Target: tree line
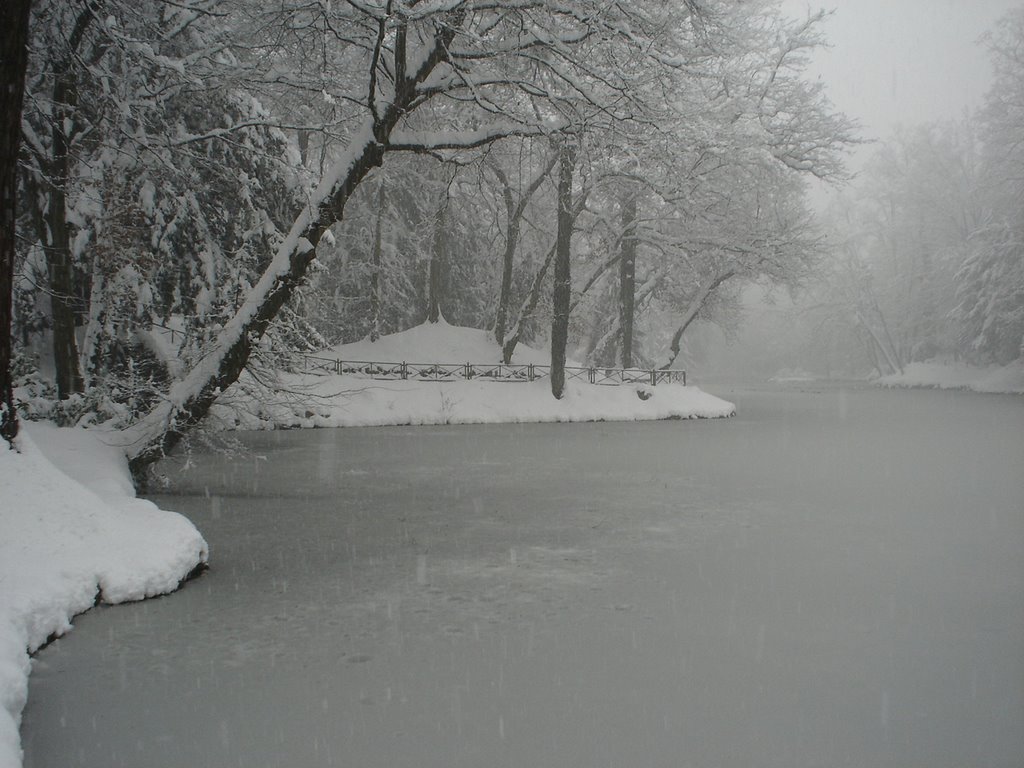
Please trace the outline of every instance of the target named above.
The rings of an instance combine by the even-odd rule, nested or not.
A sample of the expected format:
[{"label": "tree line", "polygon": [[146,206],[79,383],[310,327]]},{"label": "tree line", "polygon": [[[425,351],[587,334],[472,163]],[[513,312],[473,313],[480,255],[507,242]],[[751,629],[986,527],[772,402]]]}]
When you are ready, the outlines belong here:
[{"label": "tree line", "polygon": [[902,128],[878,148],[856,182],[838,193],[821,218],[829,237],[831,253],[799,302],[804,315],[797,323],[804,333],[795,348],[778,351],[804,367],[821,367],[839,374],[901,374],[909,363],[937,360],[983,366],[1009,364],[1024,358],[1024,151],[1024,9],[1009,13],[982,41],[990,54],[995,77],[980,109],[957,120]]},{"label": "tree line", "polygon": [[3,376],[34,395],[28,405],[78,421],[107,421],[118,428],[132,467],[139,476],[204,419],[213,403],[248,369],[275,364],[275,354],[386,333],[442,318],[490,330],[499,356],[509,359],[518,343],[551,340],[555,398],[569,343],[598,363],[671,365],[692,322],[731,309],[742,281],[800,282],[823,251],[804,199],[806,178],[841,178],[841,150],[855,140],[853,126],[802,73],[807,53],[820,43],[821,13],[787,21],[770,0],[739,4],[722,0],[365,0],[264,3],[239,0],[34,0],[28,17],[23,109],[12,199],[4,190],[5,235],[13,236],[11,357]]}]

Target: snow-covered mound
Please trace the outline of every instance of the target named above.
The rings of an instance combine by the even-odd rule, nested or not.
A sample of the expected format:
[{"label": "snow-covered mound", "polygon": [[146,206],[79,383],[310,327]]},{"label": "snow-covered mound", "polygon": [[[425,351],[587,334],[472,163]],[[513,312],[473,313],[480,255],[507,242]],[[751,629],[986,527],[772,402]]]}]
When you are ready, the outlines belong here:
[{"label": "snow-covered mound", "polygon": [[0,695],[0,768],[16,768],[22,763],[18,726],[26,699],[30,666],[28,653],[71,628],[71,617],[92,607],[98,599],[111,604],[172,592],[207,556],[207,544],[192,524],[181,515],[161,510],[148,501],[136,499],[122,452],[101,443],[94,432],[23,423],[17,453],[0,443]]},{"label": "snow-covered mound", "polygon": [[[322,427],[540,422],[617,421],[727,417],[733,415],[736,407],[693,386],[632,384],[616,386],[592,385],[576,380],[569,381],[563,399],[554,399],[547,378],[531,382],[379,380],[320,372],[281,374],[281,394],[270,399],[254,387],[252,379],[243,379],[226,393],[214,411],[224,424],[233,428]],[[342,345],[320,354],[326,357],[351,361],[443,363],[488,363],[499,361],[500,351],[485,331],[453,326],[443,322],[419,326],[381,339]],[[519,344],[514,363],[548,365],[549,354]]]},{"label": "snow-covered mound", "polygon": [[[395,334],[380,337],[375,343],[367,339],[352,343],[339,345],[324,352],[324,356],[353,361],[366,361],[455,364],[464,363],[501,363],[501,350],[490,334],[483,330],[450,325],[442,319],[435,323],[425,323]],[[546,364],[550,362],[549,354],[518,344],[512,362],[516,364]]]},{"label": "snow-covered mound", "polygon": [[982,368],[970,366],[961,363],[927,362],[912,363],[905,367],[903,374],[881,377],[878,381],[881,385],[892,387],[925,387],[947,389],[963,389],[988,393],[1024,393],[1024,361],[1018,361],[1006,366],[994,366]]},{"label": "snow-covered mound", "polygon": [[238,429],[264,429],[286,427],[329,427],[599,421],[630,421],[727,417],[735,414],[735,406],[695,387],[676,384],[604,386],[569,382],[562,400],[554,399],[547,379],[532,382],[432,381],[379,381],[341,376],[285,377],[290,393],[273,402],[265,400],[256,405],[242,400],[229,390],[228,396],[236,401],[234,409],[218,406],[216,412],[222,421]]}]

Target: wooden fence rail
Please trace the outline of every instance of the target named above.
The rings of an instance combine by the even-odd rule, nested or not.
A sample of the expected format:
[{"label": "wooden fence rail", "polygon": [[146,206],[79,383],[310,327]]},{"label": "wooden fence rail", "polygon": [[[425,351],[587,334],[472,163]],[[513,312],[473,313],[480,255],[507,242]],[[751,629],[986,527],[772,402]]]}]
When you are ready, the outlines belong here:
[{"label": "wooden fence rail", "polygon": [[[350,375],[378,379],[444,381],[477,379],[507,382],[527,382],[547,377],[550,373],[550,365],[522,364],[480,364],[468,363],[456,364],[366,361],[346,360],[308,355],[302,355],[300,369],[308,371],[320,371],[341,375]],[[673,369],[632,369],[565,366],[566,378],[584,381],[591,384],[604,385],[678,383],[686,386],[686,371]]]}]

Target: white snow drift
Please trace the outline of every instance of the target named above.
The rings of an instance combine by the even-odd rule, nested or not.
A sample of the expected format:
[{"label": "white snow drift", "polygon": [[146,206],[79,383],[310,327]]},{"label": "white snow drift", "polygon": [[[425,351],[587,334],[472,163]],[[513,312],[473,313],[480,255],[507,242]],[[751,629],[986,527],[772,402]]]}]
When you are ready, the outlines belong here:
[{"label": "white snow drift", "polygon": [[192,524],[179,514],[160,510],[150,502],[135,498],[123,455],[100,441],[95,432],[78,429],[59,429],[37,424],[24,424],[18,442],[20,453],[0,446],[0,689],[0,768],[16,768],[22,764],[18,722],[26,700],[30,667],[29,652],[71,628],[71,617],[92,607],[97,600],[114,604],[173,591],[207,556],[207,544]]},{"label": "white snow drift", "polygon": [[1005,366],[975,367],[963,364],[940,361],[912,363],[906,366],[903,373],[882,377],[877,381],[884,386],[893,387],[916,387],[946,389],[961,389],[984,393],[1024,393],[1024,361],[1018,361]]}]

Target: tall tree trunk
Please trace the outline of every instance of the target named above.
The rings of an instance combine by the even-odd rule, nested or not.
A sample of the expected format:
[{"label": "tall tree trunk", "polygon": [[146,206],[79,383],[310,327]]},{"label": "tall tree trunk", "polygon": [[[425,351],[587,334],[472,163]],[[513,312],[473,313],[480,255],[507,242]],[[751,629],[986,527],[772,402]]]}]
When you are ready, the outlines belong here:
[{"label": "tall tree trunk", "polygon": [[[521,307],[515,324],[502,345],[502,359],[505,364],[510,364],[515,350],[522,337],[524,327],[532,316],[539,302],[545,277],[553,262],[557,247],[553,245],[549,250],[539,270],[535,275],[529,292]],[[585,190],[573,203],[572,226],[585,206],[587,194]],[[569,311],[570,316],[579,299],[570,304]],[[556,161],[558,153],[555,153]]]},{"label": "tall tree trunk", "polygon": [[12,445],[18,431],[17,413],[14,407],[11,368],[12,339],[11,330],[17,208],[17,168],[18,152],[21,139],[21,118],[27,60],[28,24],[32,0],[5,0],[0,6],[0,136],[0,436]]},{"label": "tall tree trunk", "polygon": [[442,268],[446,243],[447,209],[447,199],[443,199],[434,219],[433,238],[428,269],[427,322],[432,323],[437,323],[441,316],[441,297],[443,290],[443,281]]},{"label": "tall tree trunk", "polygon": [[503,188],[503,197],[506,208],[507,223],[505,243],[502,255],[502,268],[497,307],[495,316],[494,335],[495,341],[500,345],[504,345],[507,326],[508,311],[511,298],[514,258],[518,244],[520,228],[520,217],[516,217],[516,207],[513,202],[511,187],[505,174],[501,170],[496,168],[495,172]]},{"label": "tall tree trunk", "polygon": [[[52,316],[53,351],[58,397],[63,400],[72,394],[84,391],[84,382],[80,367],[76,336],[78,302],[67,219],[66,186],[68,179],[68,158],[62,130],[55,125],[54,132],[55,156],[49,183],[48,205],[44,218],[47,237],[44,241]],[[59,154],[57,136],[58,132],[61,137]]]},{"label": "tall tree trunk", "polygon": [[572,186],[575,158],[575,150],[566,139],[560,147],[557,213],[557,230],[554,266],[553,313],[551,340],[551,369],[550,373],[552,393],[557,400],[564,395],[566,352],[570,311],[571,289],[571,266],[570,257],[573,226]]},{"label": "tall tree trunk", "polygon": [[636,232],[638,213],[638,202],[636,189],[629,189],[621,200],[622,226],[623,233],[620,241],[619,284],[619,324],[621,332],[621,342],[620,353],[621,367],[627,369],[633,367],[633,337],[635,306],[635,272],[637,248]]},{"label": "tall tree trunk", "polygon": [[54,80],[52,98],[53,112],[50,118],[50,158],[42,164],[45,209],[35,218],[46,261],[51,306],[53,343],[53,356],[58,397],[62,400],[85,390],[76,337],[77,318],[85,312],[76,285],[67,212],[67,193],[70,186],[73,141],[79,126],[76,116],[81,106],[76,70],[80,65],[87,31],[95,20],[97,8],[96,3],[86,2],[79,12],[68,36],[66,56],[53,64]]},{"label": "tall tree trunk", "polygon": [[371,327],[369,335],[371,342],[377,341],[380,336],[380,317],[382,304],[381,287],[382,258],[383,244],[382,240],[384,212],[386,204],[386,187],[382,176],[380,180],[378,195],[372,259],[373,263],[373,272],[371,278],[371,292],[370,301]]}]

